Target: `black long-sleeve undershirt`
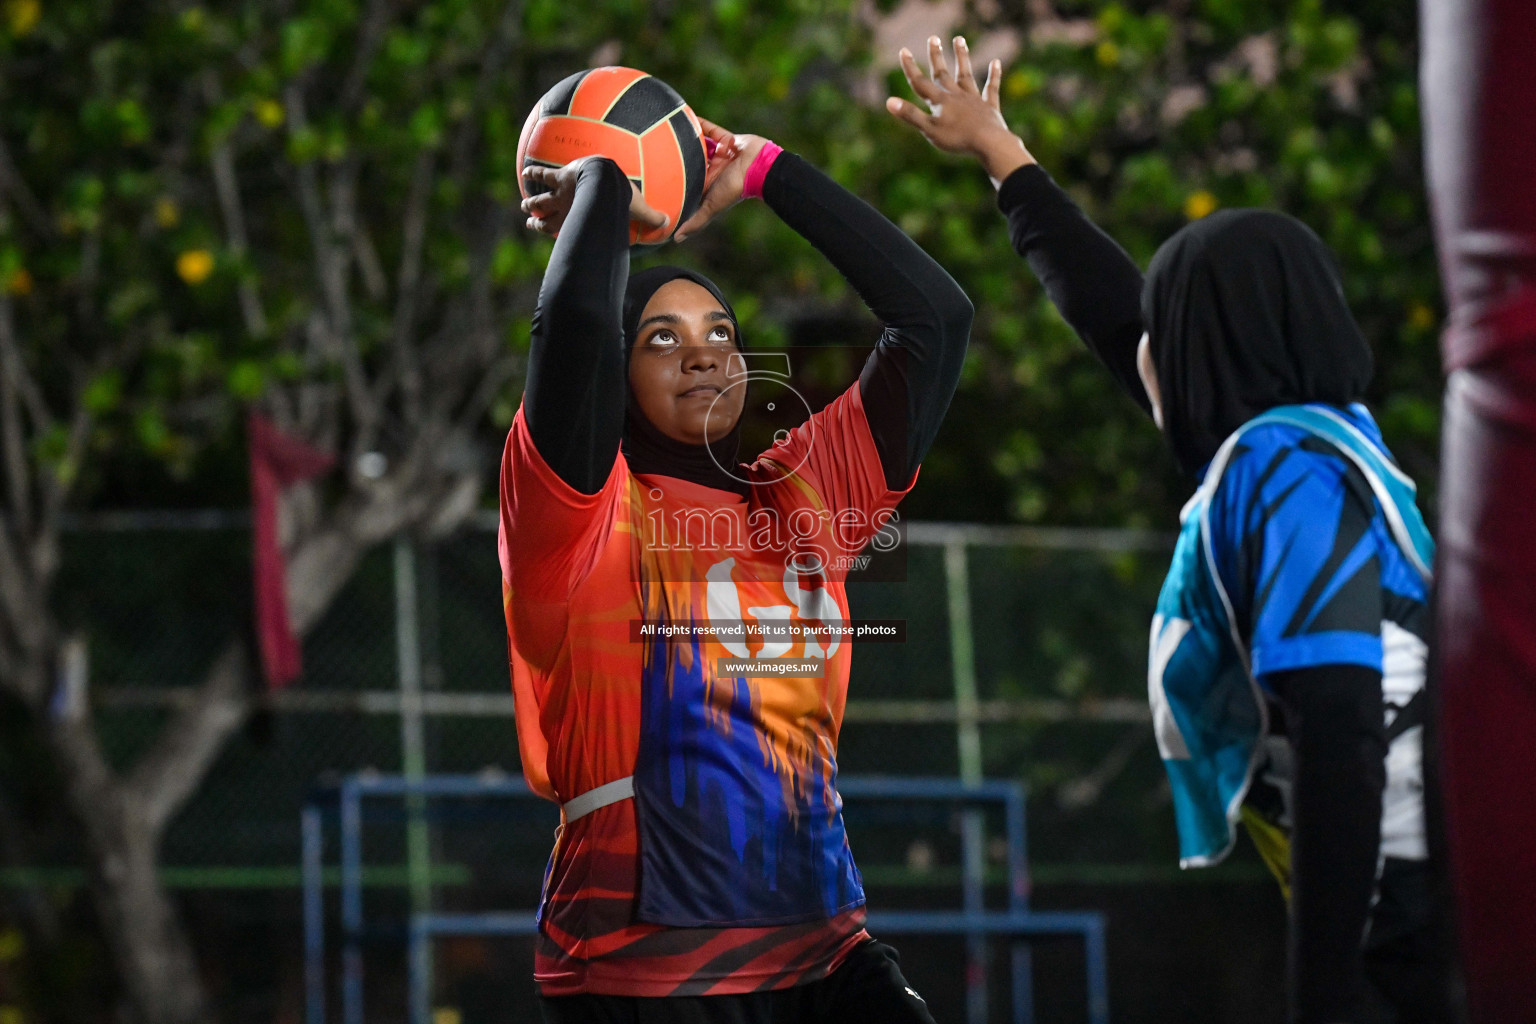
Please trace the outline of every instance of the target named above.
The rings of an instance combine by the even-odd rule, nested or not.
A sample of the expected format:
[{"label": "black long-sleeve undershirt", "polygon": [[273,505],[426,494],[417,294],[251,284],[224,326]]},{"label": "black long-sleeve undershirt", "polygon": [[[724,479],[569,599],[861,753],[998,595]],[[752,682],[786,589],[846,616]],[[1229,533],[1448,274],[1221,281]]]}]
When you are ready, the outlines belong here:
[{"label": "black long-sleeve undershirt", "polygon": [[1136,368],[1136,350],[1144,329],[1140,303],[1143,279],[1141,272],[1125,251],[1095,224],[1038,164],[1028,164],[1012,173],[999,187],[997,202],[1008,221],[1011,244],[1023,256],[1061,314],[1132,399],[1150,416],[1150,404]]},{"label": "black long-sleeve undershirt", "polygon": [[860,375],[861,398],[888,485],[895,490],[906,486],[933,441],[960,378],[974,309],[953,278],[909,237],[867,203],[794,154],[780,153],[764,182],[763,198],[785,223],[817,248],[844,277],[885,328]]},{"label": "black long-sleeve undershirt", "polygon": [[1295,753],[1296,774],[1292,797],[1290,973],[1291,1024],[1336,1024],[1356,1018],[1364,985],[1362,942],[1377,872],[1386,748],[1380,672],[1357,665],[1332,665],[1277,674],[1268,680],[1283,707],[1286,731]]},{"label": "black long-sleeve undershirt", "polygon": [[[973,309],[962,290],[936,262],[883,216],[797,156],[787,152],[779,154],[764,182],[764,199],[786,223],[813,244],[848,281],[885,328],[860,376],[861,398],[888,486],[905,487],[932,442],[960,377]],[[628,181],[610,160],[587,163],[578,177],[576,197],[551,254],[534,319],[523,411],[536,449],[560,478],[582,493],[596,493],[608,476],[621,441],[626,400],[621,312],[628,267]]]},{"label": "black long-sleeve undershirt", "polygon": [[623,347],[622,302],[629,271],[629,211],[632,185],[614,161],[604,159],[586,162],[578,174],[574,200],[553,247],[532,321],[529,362],[523,399],[525,421],[536,450],[561,479],[583,494],[597,494],[613,467],[624,429],[627,385]]},{"label": "black long-sleeve undershirt", "polygon": [[[1292,1019],[1298,1024],[1351,1019],[1361,977],[1361,943],[1374,883],[1379,847],[1385,748],[1380,672],[1353,665],[1327,665],[1278,674],[1270,682],[1280,700],[1296,758],[1291,876],[1292,901],[1291,958]],[[1086,216],[1039,165],[1025,165],[1001,184],[997,204],[1008,220],[1012,246],[1023,256],[1064,318],[1142,410],[1150,413],[1150,404],[1136,368],[1136,350],[1144,330],[1140,304],[1142,274],[1126,252]]]}]

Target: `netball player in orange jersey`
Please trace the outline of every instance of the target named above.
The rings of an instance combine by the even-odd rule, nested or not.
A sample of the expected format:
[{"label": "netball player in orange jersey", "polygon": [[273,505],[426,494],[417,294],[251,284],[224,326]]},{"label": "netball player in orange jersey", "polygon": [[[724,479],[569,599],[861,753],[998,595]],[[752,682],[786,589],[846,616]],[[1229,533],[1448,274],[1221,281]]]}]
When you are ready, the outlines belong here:
[{"label": "netball player in orange jersey", "polygon": [[[840,555],[863,548],[909,489],[959,379],[973,308],[953,280],[898,228],[801,159],[756,136],[734,136],[709,124],[711,188],[679,239],[743,197],[760,198],[843,274],[884,327],[872,355],[847,390],[768,450],[742,461],[736,449],[743,401],[741,330],[729,302],[705,276],[670,266],[629,274],[628,224],[660,221],[613,162],[601,157],[528,173],[541,194],[524,202],[530,226],[557,235],[534,317],[526,389],[502,458],[500,551],[520,751],[529,784],[562,805],[562,825],[544,882],[535,970],[547,1022],[933,1022],[925,1005],[902,979],[893,950],[867,935],[861,880],[848,848],[836,786],[836,749],[853,650],[835,635],[763,647],[693,629],[766,619],[832,626],[850,620]],[[777,677],[727,664],[775,655],[819,661],[814,678]],[[656,635],[656,626],[684,629],[674,640]]]}]

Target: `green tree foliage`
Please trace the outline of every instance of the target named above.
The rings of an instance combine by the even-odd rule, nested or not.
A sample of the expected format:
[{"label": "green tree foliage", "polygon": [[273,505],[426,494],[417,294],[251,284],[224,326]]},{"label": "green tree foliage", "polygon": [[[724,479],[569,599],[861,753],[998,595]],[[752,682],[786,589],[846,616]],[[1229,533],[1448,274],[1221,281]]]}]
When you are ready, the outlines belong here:
[{"label": "green tree foliage", "polygon": [[[363,248],[352,270],[380,301],[354,324],[364,359],[389,347],[392,283],[407,225],[400,223],[416,168],[425,160],[474,161],[473,174],[433,183],[421,270],[449,291],[467,280],[471,241],[453,229],[468,181],[503,204],[515,198],[515,143],[527,108],[545,86],[597,60],[642,66],[675,85],[701,114],[733,128],[765,134],[807,155],[900,222],[957,275],[980,309],[968,376],[913,511],[952,518],[1165,524],[1184,490],[1152,433],[1083,353],[1010,248],[987,183],[974,166],[932,152],[878,107],[884,90],[905,91],[889,54],[870,52],[872,27],[891,12],[845,2],[581,3],[529,0],[517,12],[510,61],[494,82],[476,81],[470,65],[502,15],[501,4],[456,0],[404,5],[370,38],[367,4],[326,0],[292,5],[51,4],[29,25],[26,4],[10,4],[12,33],[0,42],[8,69],[3,132],[35,195],[11,200],[0,229],[0,261],[29,345],[60,351],[52,339],[93,335],[106,354],[52,372],[84,375],[97,445],[126,440],[188,474],[198,447],[228,434],[232,404],[258,398],[275,382],[318,377],[345,381],[345,359],[304,354],[294,342],[317,300],[305,217],[280,179],[361,165]],[[1420,178],[1411,15],[1395,4],[1207,0],[1191,4],[1060,3],[970,11],[959,25],[977,45],[1009,35],[1017,45],[1004,84],[1005,113],[1042,162],[1141,263],[1178,225],[1216,206],[1268,205],[1301,215],[1339,252],[1352,303],[1379,355],[1374,397],[1390,437],[1421,476],[1431,471],[1436,426],[1436,284]],[[787,340],[797,319],[836,317],[855,342],[869,340],[837,275],[763,209],[735,213],[691,245],[665,248],[656,258],[699,264],[738,295],[756,339]],[[492,254],[497,285],[519,285],[495,329],[519,345],[547,244],[515,227],[515,214]],[[257,197],[242,238],[233,238],[209,161],[231,156]],[[37,448],[66,477],[82,471],[60,424]],[[289,109],[293,84],[320,75],[334,87],[314,109]],[[517,382],[500,392],[499,421],[509,420]],[[373,50],[365,71],[346,77],[361,44]]]},{"label": "green tree foliage", "polygon": [[[1193,3],[976,5],[959,25],[977,49],[1010,34],[1018,46],[1003,84],[1004,113],[1041,162],[1143,266],[1161,241],[1190,219],[1220,206],[1257,205],[1285,209],[1310,223],[1339,254],[1351,303],[1378,356],[1372,397],[1389,439],[1411,469],[1432,487],[1439,386],[1436,340],[1437,284],[1421,179],[1412,12],[1396,4],[1209,0]],[[907,95],[890,54],[870,54],[866,25],[851,9],[742,12],[740,4],[718,4],[673,22],[663,46],[636,32],[622,54],[673,81],[708,117],[764,134],[803,152],[898,221],[955,273],[979,308],[967,376],[912,502],[911,513],[935,517],[1168,526],[1187,493],[1154,431],[1119,394],[1061,321],[1023,264],[1011,251],[988,184],[974,164],[935,153],[873,104],[850,101],[881,70],[890,92]],[[761,296],[764,312],[849,301],[835,275],[763,213],[738,214],[714,239],[700,236],[698,261],[737,290]]]}]

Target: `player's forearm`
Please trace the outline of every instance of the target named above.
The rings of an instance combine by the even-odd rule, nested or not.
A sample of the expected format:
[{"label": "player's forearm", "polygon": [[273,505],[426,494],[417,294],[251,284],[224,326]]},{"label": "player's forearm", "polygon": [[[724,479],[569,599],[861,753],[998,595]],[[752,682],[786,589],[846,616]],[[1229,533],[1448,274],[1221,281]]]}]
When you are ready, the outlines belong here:
[{"label": "player's forearm", "polygon": [[995,188],[1001,188],[1003,182],[1021,167],[1032,165],[1036,162],[1019,137],[1008,131],[1003,130],[990,133],[983,138],[977,139],[972,152],[983,168]]},{"label": "player's forearm", "polygon": [[763,198],[779,217],[816,247],[852,286],[874,315],[888,326],[966,335],[974,308],[953,278],[907,235],[867,203],[842,187],[821,171],[792,153],[784,152],[775,161],[764,182]]},{"label": "player's forearm", "polygon": [[904,487],[935,436],[959,379],[974,311],[969,300],[954,279],[918,245],[880,213],[804,161],[785,152],[775,162],[764,184],[763,197],[781,218],[815,246],[847,280],[886,329],[860,380],[861,396],[889,486]]},{"label": "player's forearm", "polygon": [[628,248],[630,184],[613,161],[593,160],[581,170],[575,200],[561,228],[544,277],[533,322],[524,406],[529,432],[541,457],[564,481],[582,493],[596,493],[609,475],[621,441],[626,403],[622,326],[622,301],[629,268]]},{"label": "player's forearm", "polygon": [[1042,168],[1032,163],[1016,166],[999,187],[998,206],[1008,219],[1011,242],[1016,252],[1023,256],[1064,318],[1134,400],[1150,415],[1150,406],[1136,370],[1136,351],[1143,329],[1140,304],[1142,273],[1124,250],[1092,222]]}]

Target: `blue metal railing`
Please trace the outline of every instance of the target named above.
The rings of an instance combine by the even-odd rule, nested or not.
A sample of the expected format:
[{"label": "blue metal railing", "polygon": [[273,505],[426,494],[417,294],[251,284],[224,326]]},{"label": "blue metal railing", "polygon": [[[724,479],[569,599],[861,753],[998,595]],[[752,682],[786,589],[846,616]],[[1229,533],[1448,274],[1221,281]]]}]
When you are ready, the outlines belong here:
[{"label": "blue metal railing", "polygon": [[[868,928],[876,934],[954,934],[978,941],[991,937],[1010,940],[1014,1024],[1033,1023],[1032,967],[1027,939],[1051,935],[1078,935],[1084,942],[1089,1024],[1108,1023],[1107,966],[1104,918],[1098,912],[1030,911],[1024,789],[1018,783],[992,780],[969,785],[950,778],[856,776],[839,779],[838,790],[845,799],[917,801],[1003,807],[1007,851],[1008,909],[994,912],[984,909],[984,881],[971,866],[984,860],[965,850],[961,910],[869,911]],[[342,1024],[363,1024],[363,957],[362,828],[365,798],[475,798],[539,799],[520,779],[469,775],[439,775],[410,780],[400,775],[350,775],[310,799],[301,815],[306,970],[306,1024],[326,1024],[326,996],[323,882],[325,821],[333,815],[340,832],[342,964],[341,995]],[[412,914],[407,932],[410,1024],[428,1024],[431,1018],[431,941],[442,936],[523,936],[536,934],[534,910],[515,912]],[[968,998],[970,1024],[983,1024],[985,998]],[[986,984],[984,978],[967,976],[967,987]],[[962,842],[985,841],[967,831]]]}]

